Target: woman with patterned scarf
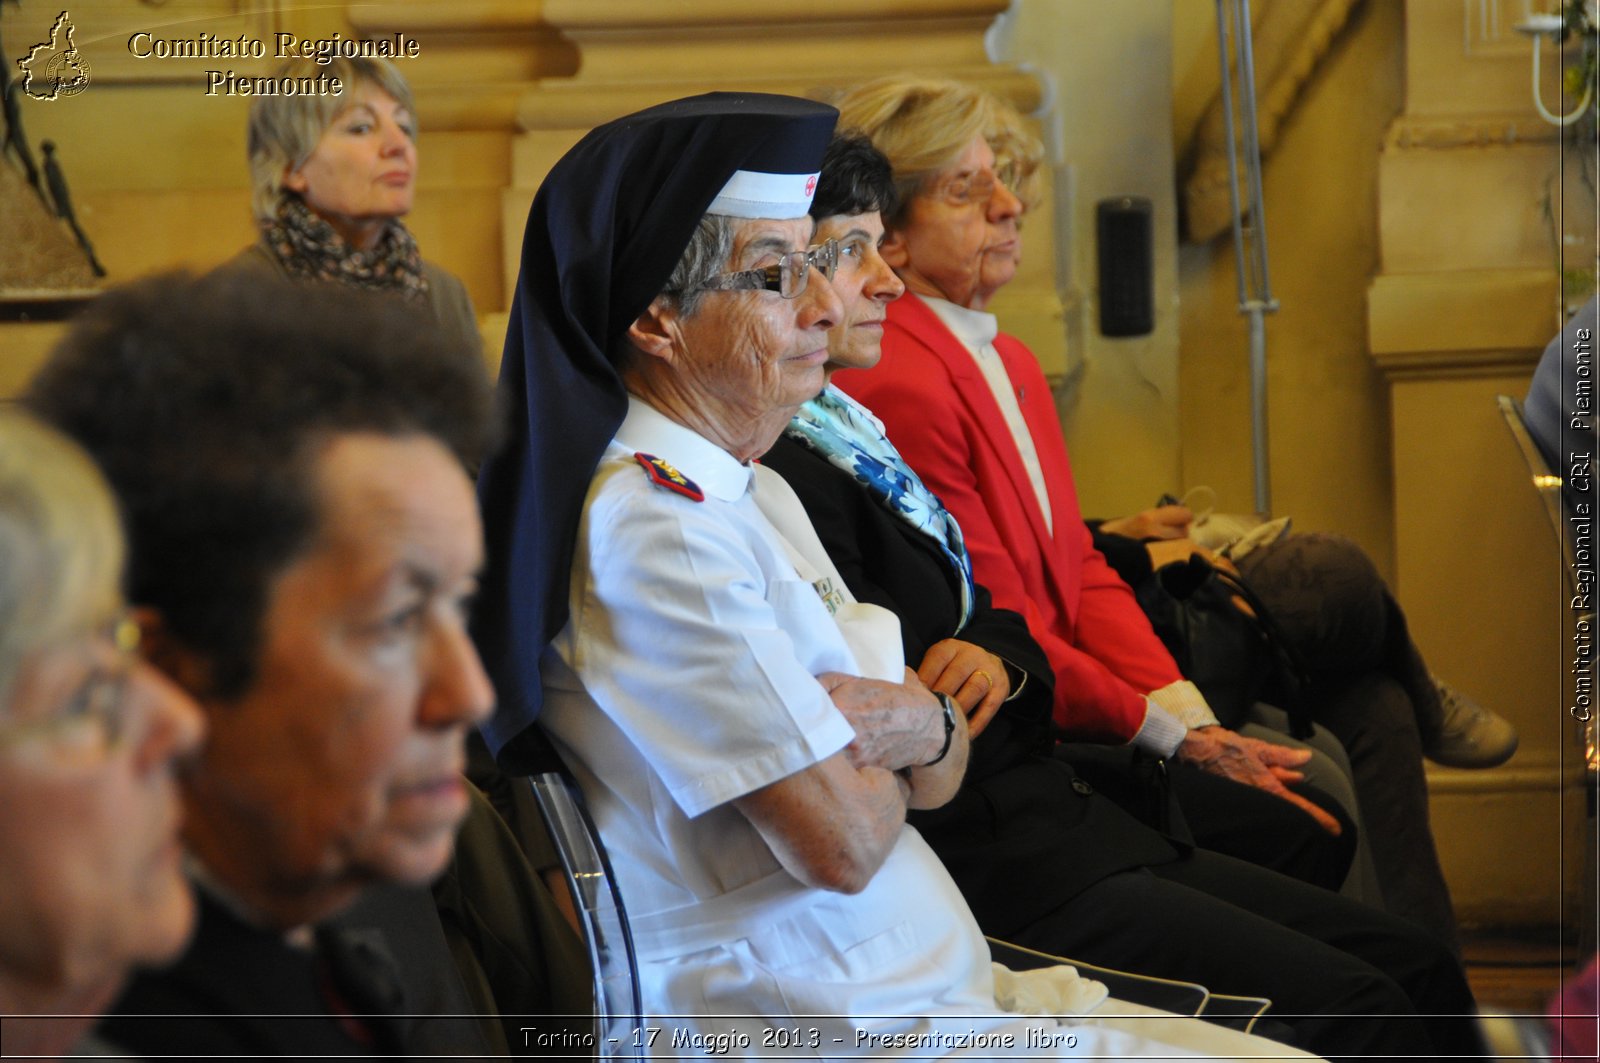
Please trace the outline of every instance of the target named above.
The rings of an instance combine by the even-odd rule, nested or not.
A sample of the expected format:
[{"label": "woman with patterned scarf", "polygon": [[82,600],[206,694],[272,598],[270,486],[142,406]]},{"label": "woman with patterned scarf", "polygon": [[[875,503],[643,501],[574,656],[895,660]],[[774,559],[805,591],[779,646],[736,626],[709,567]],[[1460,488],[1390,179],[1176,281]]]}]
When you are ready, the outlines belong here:
[{"label": "woman with patterned scarf", "polygon": [[416,127],[412,91],[396,67],[382,59],[341,57],[322,67],[310,59],[292,60],[276,72],[279,79],[324,74],[343,83],[340,95],[259,96],[250,107],[248,150],[252,179],[252,208],[262,238],[221,268],[301,280],[333,282],[364,289],[394,292],[407,299],[425,301],[447,332],[478,352],[482,346],[472,305],[459,279],[421,258],[415,239],[400,219],[412,207],[417,170]]}]

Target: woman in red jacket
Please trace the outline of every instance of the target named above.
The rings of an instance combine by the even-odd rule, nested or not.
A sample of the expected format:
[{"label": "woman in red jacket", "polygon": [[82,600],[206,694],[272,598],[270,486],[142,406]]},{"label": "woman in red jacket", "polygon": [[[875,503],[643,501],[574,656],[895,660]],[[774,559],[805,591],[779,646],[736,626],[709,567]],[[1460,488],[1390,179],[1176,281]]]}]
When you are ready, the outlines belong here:
[{"label": "woman in red jacket", "polygon": [[[1035,357],[1019,341],[1000,332],[985,306],[1014,275],[1020,255],[1018,183],[1040,156],[1013,110],[987,95],[955,82],[886,79],[858,88],[841,101],[841,127],[864,131],[893,163],[902,206],[889,220],[882,252],[909,290],[887,309],[881,366],[869,373],[842,371],[835,382],[881,417],[894,444],[961,523],[977,580],[990,588],[996,606],[1021,612],[1056,673],[1054,720],[1071,737],[1132,744],[1154,754],[1177,758],[1301,803],[1283,784],[1297,777],[1309,754],[1221,728],[1199,690],[1185,679],[1138,606],[1129,587],[1096,548],[1082,518],[1053,397]],[[1319,720],[1351,743],[1355,791],[1384,815],[1368,829],[1385,906],[1453,941],[1455,922],[1428,826],[1426,789],[1420,762],[1428,715],[1402,690],[1398,698],[1372,697],[1373,683],[1395,686],[1387,660],[1356,661],[1329,643],[1299,647],[1315,660],[1331,655],[1349,672],[1323,688],[1340,691],[1341,705]],[[1385,640],[1415,654],[1399,617]],[[1312,611],[1342,608],[1338,598],[1312,596]],[[1300,579],[1307,563],[1284,555]],[[1255,565],[1263,580],[1284,567]],[[1498,745],[1506,756],[1516,743],[1513,733]],[[1311,536],[1288,541],[1316,547]]]}]

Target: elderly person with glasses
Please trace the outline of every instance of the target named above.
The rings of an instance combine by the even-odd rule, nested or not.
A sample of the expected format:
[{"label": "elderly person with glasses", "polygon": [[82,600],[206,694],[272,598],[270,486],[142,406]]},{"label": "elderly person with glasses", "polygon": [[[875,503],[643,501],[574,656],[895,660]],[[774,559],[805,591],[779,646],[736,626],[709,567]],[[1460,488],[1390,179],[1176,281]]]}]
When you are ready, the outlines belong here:
[{"label": "elderly person with glasses", "polygon": [[478,628],[501,698],[487,733],[502,762],[515,766],[535,715],[567,758],[611,853],[638,947],[645,1010],[666,1020],[637,1046],[657,1057],[718,1045],[745,1055],[944,1056],[979,1047],[983,1056],[1284,1054],[1283,1046],[1106,999],[1097,987],[1056,968],[1058,1019],[1022,1017],[999,1004],[987,946],[953,882],[904,815],[945,802],[958,786],[969,747],[959,708],[905,670],[894,616],[853,599],[784,481],[754,462],[822,385],[828,333],[842,312],[829,282],[839,245],[815,244],[807,209],[836,112],[806,101],[755,94],[709,94],[628,116],[593,131],[553,168],[531,210],[500,388],[515,405],[517,439],[480,477],[490,555]]},{"label": "elderly person with glasses", "polygon": [[175,769],[201,739],[202,721],[194,704],[138,657],[139,629],[127,613],[120,591],[124,549],[117,511],[103,479],[81,449],[21,412],[0,410],[0,898],[0,1038],[8,1055],[44,1057],[94,1049],[82,1041],[96,1014],[108,1007],[135,966],[168,962],[184,947],[194,923],[195,905],[182,871],[178,831],[181,815]]},{"label": "elderly person with glasses", "polygon": [[330,282],[363,289],[393,292],[426,306],[446,332],[476,352],[482,349],[472,304],[459,278],[420,257],[416,241],[401,219],[413,206],[418,167],[417,126],[413,96],[405,78],[385,59],[337,57],[324,67],[312,59],[290,60],[279,73],[285,77],[322,73],[339,78],[345,87],[341,95],[256,96],[249,114],[248,151],[252,183],[252,210],[261,238],[221,268],[254,276]]},{"label": "elderly person with glasses", "polygon": [[193,941],[175,965],[133,978],[106,1030],[119,1043],[146,1057],[324,1057],[411,1052],[408,998],[386,951],[334,923],[382,884],[426,885],[449,865],[471,798],[462,776],[465,735],[489,713],[493,693],[468,635],[466,614],[482,552],[480,525],[467,469],[493,437],[492,394],[476,356],[448,342],[426,317],[373,295],[214,276],[154,278],[108,293],[72,329],[29,387],[29,406],[74,438],[99,462],[128,516],[130,594],[141,609],[149,658],[197,700],[209,726],[209,738],[182,776],[190,875],[197,888],[199,919]]}]

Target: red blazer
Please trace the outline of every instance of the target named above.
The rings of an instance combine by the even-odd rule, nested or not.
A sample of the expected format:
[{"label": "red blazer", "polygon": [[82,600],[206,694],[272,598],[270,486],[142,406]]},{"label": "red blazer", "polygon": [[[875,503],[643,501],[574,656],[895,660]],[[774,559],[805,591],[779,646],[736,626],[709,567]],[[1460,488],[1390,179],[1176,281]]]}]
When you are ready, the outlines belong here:
[{"label": "red blazer", "polygon": [[881,417],[891,441],[958,519],[970,551],[975,579],[990,590],[995,605],[1021,612],[1056,672],[1054,719],[1075,738],[1125,743],[1138,731],[1146,713],[1144,694],[1183,678],[1174,661],[1156,636],[1129,589],[1095,549],[1081,515],[1053,397],[1035,358],[1016,338],[1001,334],[994,343],[1015,389],[1043,470],[1051,504],[1054,533],[1048,531],[1024,466],[988,384],[971,355],[919,298],[909,293],[889,305],[880,366],[870,371],[840,371],[833,381]]}]

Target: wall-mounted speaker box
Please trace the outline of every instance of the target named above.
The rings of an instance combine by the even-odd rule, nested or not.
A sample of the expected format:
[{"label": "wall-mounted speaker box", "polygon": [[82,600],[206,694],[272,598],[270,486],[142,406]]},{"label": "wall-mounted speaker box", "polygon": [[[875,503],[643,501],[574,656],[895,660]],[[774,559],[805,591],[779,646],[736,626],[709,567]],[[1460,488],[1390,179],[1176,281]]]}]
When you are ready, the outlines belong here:
[{"label": "wall-mounted speaker box", "polygon": [[1100,333],[1108,337],[1145,336],[1153,331],[1153,257],[1152,204],[1147,198],[1126,196],[1101,200],[1097,205],[1096,218]]}]

